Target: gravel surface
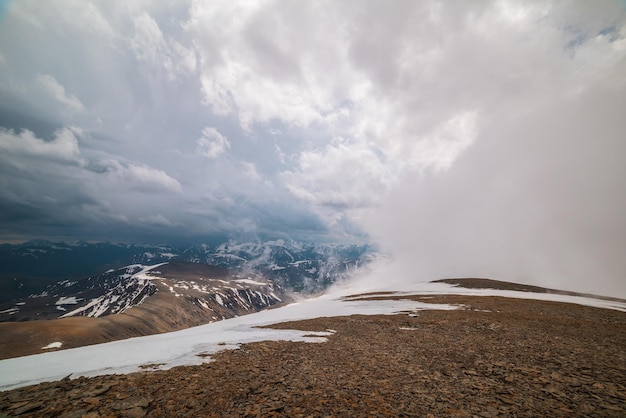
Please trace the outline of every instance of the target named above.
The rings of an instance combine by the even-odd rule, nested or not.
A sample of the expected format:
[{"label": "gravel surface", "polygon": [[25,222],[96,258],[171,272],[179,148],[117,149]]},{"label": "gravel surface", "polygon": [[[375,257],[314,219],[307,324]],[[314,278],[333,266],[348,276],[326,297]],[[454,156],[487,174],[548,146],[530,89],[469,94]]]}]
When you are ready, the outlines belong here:
[{"label": "gravel surface", "polygon": [[0,393],[0,416],[85,417],[205,417],[218,416],[282,417],[355,416],[489,417],[568,416],[626,417],[626,313],[571,304],[490,297],[436,296],[415,298],[425,302],[463,304],[466,309],[455,311],[422,311],[418,315],[364,316],[314,319],[275,325],[271,327],[321,331],[331,329],[337,331],[324,343],[262,342],[245,345],[238,350],[221,352],[213,356],[214,361],[200,366],[179,367],[166,371],[156,371],[51,382]]}]

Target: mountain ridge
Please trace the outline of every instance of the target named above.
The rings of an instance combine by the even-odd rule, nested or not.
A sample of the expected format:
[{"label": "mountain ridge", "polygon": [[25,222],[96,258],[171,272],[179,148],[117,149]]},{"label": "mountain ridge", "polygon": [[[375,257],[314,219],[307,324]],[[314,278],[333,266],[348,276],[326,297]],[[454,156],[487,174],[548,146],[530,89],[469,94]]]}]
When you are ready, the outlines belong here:
[{"label": "mountain ridge", "polygon": [[80,242],[66,243],[37,240],[19,244],[0,244],[0,304],[43,292],[49,286],[65,280],[73,281],[99,275],[108,270],[134,264],[148,265],[171,261],[185,261],[214,265],[244,274],[252,273],[262,275],[291,290],[307,294],[319,292],[336,282],[348,278],[354,270],[381,256],[369,245],[314,243],[306,243],[290,240],[259,241],[243,243],[231,240],[218,245],[200,244],[185,246],[137,244],[93,243]]},{"label": "mountain ridge", "polygon": [[[92,288],[78,286],[78,282],[69,282],[50,289],[51,294],[27,299],[14,309],[23,309],[9,314],[18,321],[0,323],[0,359],[38,353],[48,350],[69,348],[182,329],[260,311],[275,306],[279,306],[292,300],[291,296],[278,285],[259,277],[232,275],[227,269],[195,263],[175,262],[155,264],[151,266],[131,265],[116,271],[110,271],[96,278],[87,280]],[[36,313],[42,320],[23,320]]]}]

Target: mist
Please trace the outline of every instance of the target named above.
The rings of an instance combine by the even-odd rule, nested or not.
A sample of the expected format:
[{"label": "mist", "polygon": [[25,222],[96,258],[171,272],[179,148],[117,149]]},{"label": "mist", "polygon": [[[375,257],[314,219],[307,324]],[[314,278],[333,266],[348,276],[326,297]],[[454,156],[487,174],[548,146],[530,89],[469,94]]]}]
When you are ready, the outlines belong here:
[{"label": "mist", "polygon": [[437,172],[416,170],[406,175],[381,206],[368,212],[364,219],[365,227],[394,261],[378,272],[376,280],[399,283],[454,277],[483,277],[625,298],[626,294],[626,171],[622,156],[626,155],[626,121],[623,116],[626,105],[625,83],[615,86],[607,82],[574,96],[564,95],[521,113],[516,106],[483,115],[477,139],[450,169]]}]

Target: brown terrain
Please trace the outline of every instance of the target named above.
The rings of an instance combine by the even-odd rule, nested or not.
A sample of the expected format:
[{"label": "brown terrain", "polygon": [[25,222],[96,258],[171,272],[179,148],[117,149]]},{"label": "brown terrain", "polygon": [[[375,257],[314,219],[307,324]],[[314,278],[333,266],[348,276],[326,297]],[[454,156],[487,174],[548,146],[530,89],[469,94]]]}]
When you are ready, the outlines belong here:
[{"label": "brown terrain", "polygon": [[[459,304],[463,309],[452,311],[421,311],[418,315],[361,316],[321,318],[275,325],[271,327],[316,331],[337,330],[325,343],[261,342],[244,345],[238,350],[221,352],[213,356],[214,361],[198,366],[177,367],[169,370],[62,380],[0,393],[0,416],[67,417],[210,417],[215,416],[286,417],[351,416],[492,417],[569,416],[626,417],[626,312],[570,304],[492,297],[440,295],[410,297],[425,302]],[[376,298],[390,298],[394,296],[377,294]]]},{"label": "brown terrain", "polygon": [[61,319],[21,322],[10,322],[0,323],[0,359],[42,353],[41,348],[52,342],[59,341],[63,343],[62,349],[77,347],[133,337],[172,331],[206,323],[211,321],[210,313],[192,304],[183,304],[173,295],[165,291],[160,291],[157,297],[147,298],[145,302],[120,314],[95,318],[79,316]]},{"label": "brown terrain", "polygon": [[[252,293],[274,291],[286,302],[290,300],[281,290],[233,281],[226,270],[207,265],[191,263],[170,263],[159,268],[155,275],[160,278],[152,281],[159,290],[142,303],[127,310],[122,313],[97,317],[76,316],[68,318],[13,322],[0,322],[0,359],[11,358],[45,352],[42,348],[53,342],[62,342],[61,350],[134,337],[168,332],[187,328],[241,315],[249,314],[268,307],[255,305],[243,306],[237,301],[235,290]],[[204,293],[189,288],[190,283],[210,287],[222,287],[221,295],[222,305],[216,302],[215,295]],[[276,306],[282,306],[276,301],[271,302]],[[59,298],[49,298],[54,301]]]}]

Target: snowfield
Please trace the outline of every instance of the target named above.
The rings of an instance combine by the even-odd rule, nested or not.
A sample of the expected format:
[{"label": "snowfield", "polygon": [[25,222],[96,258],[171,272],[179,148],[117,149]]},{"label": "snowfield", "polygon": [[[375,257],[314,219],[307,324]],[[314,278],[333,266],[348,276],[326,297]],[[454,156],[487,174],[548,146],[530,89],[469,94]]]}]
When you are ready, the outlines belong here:
[{"label": "snowfield", "polygon": [[57,305],[62,305],[77,304],[83,299],[78,298],[71,296],[73,297],[60,297],[58,301],[54,304]]},{"label": "snowfield", "polygon": [[63,345],[62,344],[61,342],[53,342],[41,348],[44,349],[48,349],[59,348]]},{"label": "snowfield", "polygon": [[[160,370],[182,365],[192,365],[210,361],[206,356],[222,350],[236,348],[245,343],[282,340],[318,343],[326,341],[325,337],[332,334],[332,329],[325,332],[313,332],[305,330],[284,330],[262,329],[257,327],[283,322],[320,317],[343,316],[357,314],[366,315],[412,313],[426,309],[453,310],[459,306],[426,303],[406,300],[366,300],[358,296],[345,301],[344,296],[362,292],[379,292],[392,290],[379,285],[361,287],[349,286],[336,287],[323,296],[305,300],[282,307],[170,333],[134,338],[102,344],[45,353],[0,361],[0,390],[7,390],[41,382],[58,380],[69,375],[73,377],[135,372],[141,370],[140,366],[159,364]],[[626,303],[582,297],[487,289],[465,289],[442,283],[415,283],[391,294],[396,296],[414,295],[454,294],[458,295],[499,296],[565,302],[626,311]]]}]

